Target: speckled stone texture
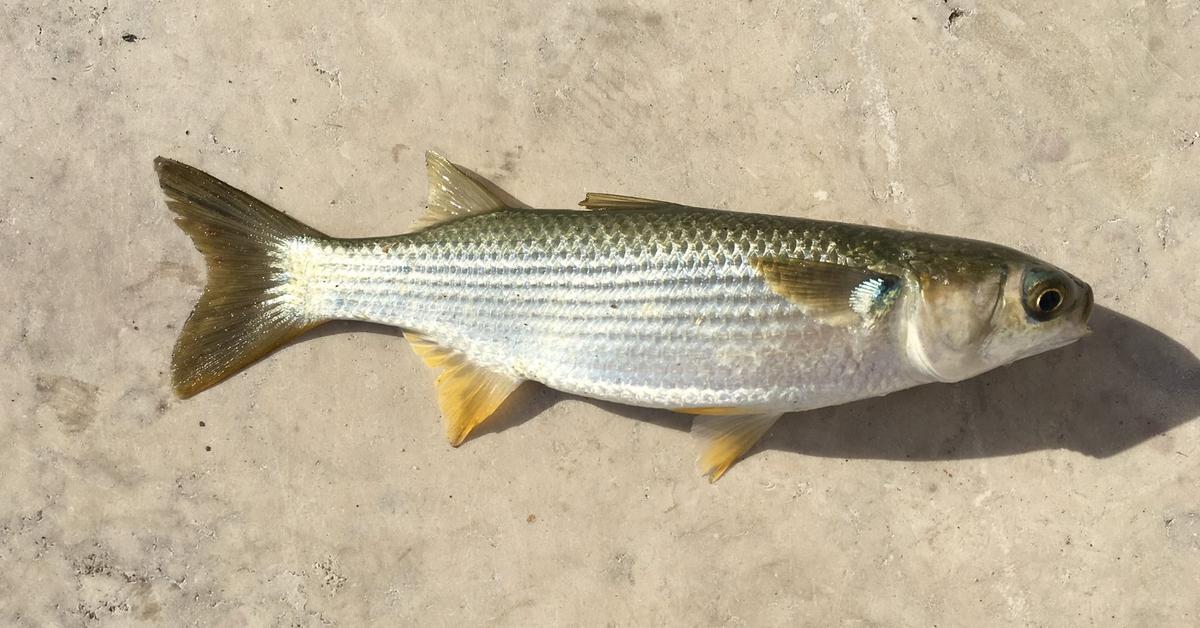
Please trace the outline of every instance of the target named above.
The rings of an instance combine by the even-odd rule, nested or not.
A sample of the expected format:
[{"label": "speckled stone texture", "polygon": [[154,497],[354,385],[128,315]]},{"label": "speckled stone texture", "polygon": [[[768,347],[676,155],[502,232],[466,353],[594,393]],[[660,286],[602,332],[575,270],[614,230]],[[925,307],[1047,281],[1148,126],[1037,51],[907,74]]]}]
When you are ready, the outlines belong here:
[{"label": "speckled stone texture", "polygon": [[[13,2],[0,5],[0,409],[0,624],[12,626],[468,625],[1195,626],[1200,622],[1200,286],[1200,5],[1189,1],[847,0],[667,3],[503,2]],[[345,323],[324,329],[193,400],[174,400],[165,374],[174,337],[203,285],[204,263],[167,212],[150,163],[159,153],[197,165],[338,236],[399,233],[422,212],[425,148],[438,148],[532,206],[571,206],[586,189],[671,199],[692,204],[904,227],[977,237],[1019,247],[1084,277],[1096,288],[1095,333],[1079,343],[957,385],[934,385],[858,404],[785,417],[751,455],[714,486],[695,474],[687,417],[580,400],[535,387],[457,451],[445,444],[428,373],[395,330]]]}]

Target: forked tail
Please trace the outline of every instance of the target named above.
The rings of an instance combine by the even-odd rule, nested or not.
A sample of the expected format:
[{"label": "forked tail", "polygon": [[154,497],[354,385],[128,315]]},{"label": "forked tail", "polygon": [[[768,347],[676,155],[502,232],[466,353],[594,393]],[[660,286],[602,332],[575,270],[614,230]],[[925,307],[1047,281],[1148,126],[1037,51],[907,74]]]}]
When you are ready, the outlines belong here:
[{"label": "forked tail", "polygon": [[178,215],[176,221],[207,260],[207,286],[183,327],[172,353],[172,381],[175,392],[181,397],[187,398],[218,383],[325,320],[313,320],[297,302],[297,292],[291,284],[287,260],[288,248],[296,243],[326,238],[323,234],[291,218],[247,194],[193,167],[160,156],[154,163],[170,209]]}]

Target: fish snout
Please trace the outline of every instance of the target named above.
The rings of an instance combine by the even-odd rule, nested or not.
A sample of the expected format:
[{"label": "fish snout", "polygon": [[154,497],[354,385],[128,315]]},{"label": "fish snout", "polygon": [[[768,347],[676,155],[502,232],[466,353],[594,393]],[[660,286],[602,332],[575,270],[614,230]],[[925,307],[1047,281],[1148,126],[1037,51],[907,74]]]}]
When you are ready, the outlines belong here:
[{"label": "fish snout", "polygon": [[1083,306],[1081,309],[1081,322],[1086,324],[1090,317],[1094,303],[1094,299],[1093,290],[1090,285],[1082,281],[1076,280],[1082,290],[1083,296]]}]

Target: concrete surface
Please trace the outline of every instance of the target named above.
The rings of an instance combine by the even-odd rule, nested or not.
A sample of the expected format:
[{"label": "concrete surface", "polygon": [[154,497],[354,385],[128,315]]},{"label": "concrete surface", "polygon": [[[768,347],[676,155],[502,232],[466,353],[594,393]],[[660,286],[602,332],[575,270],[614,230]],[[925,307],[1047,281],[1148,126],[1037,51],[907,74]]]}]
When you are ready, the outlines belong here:
[{"label": "concrete surface", "polygon": [[[682,4],[219,1],[196,3],[13,0],[0,6],[0,294],[0,402],[0,623],[7,625],[635,625],[1194,626],[1200,623],[1200,338],[1197,267],[1200,262],[1200,5],[1189,1],[763,0]],[[869,402],[788,417],[749,458],[713,487],[695,474],[686,418],[533,391],[458,451],[444,443],[427,372],[393,331],[343,324],[288,348],[217,388],[185,403],[172,398],[165,373],[173,340],[204,282],[202,260],[168,216],[150,166],[158,153],[199,165],[326,231],[347,236],[400,232],[420,213],[425,191],[421,151],[435,146],[533,206],[571,206],[587,190],[622,192],[720,207],[857,221],[975,236],[1025,248],[1093,282],[1101,310],[1086,341],[955,386],[933,386]]]}]

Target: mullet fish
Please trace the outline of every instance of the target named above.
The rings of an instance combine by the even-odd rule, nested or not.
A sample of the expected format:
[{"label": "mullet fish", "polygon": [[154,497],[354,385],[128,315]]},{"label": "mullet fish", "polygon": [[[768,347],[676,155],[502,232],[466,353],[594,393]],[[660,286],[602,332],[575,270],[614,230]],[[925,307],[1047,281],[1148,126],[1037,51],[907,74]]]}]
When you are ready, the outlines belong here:
[{"label": "mullet fish", "polygon": [[1011,248],[972,240],[849,224],[698,208],[645,198],[589,193],[581,204],[588,211],[515,209],[447,160],[428,152],[428,213],[409,233],[356,240],[330,237],[195,168],[161,157],[154,164],[176,220],[207,260],[207,285],[173,348],[172,378],[175,392],[185,398],[207,389],[308,330],[332,320],[368,321],[400,327],[418,355],[437,371],[437,396],[450,443],[457,446],[526,380],[595,399],[695,414],[693,433],[700,441],[699,469],[714,482],[785,413],[839,404],[928,383],[958,381],[1024,357],[1068,344],[1084,335],[1093,300],[1090,286],[1062,270]]}]

